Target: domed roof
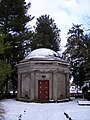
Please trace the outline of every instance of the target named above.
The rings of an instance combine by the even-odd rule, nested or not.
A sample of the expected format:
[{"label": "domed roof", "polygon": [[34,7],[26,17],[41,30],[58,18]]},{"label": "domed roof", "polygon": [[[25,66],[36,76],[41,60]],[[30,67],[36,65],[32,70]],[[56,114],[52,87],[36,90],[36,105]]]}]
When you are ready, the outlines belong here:
[{"label": "domed roof", "polygon": [[28,57],[27,55],[25,59],[38,58],[53,58],[58,57],[58,54],[54,51],[50,49],[46,48],[41,48],[34,50],[28,55]]}]

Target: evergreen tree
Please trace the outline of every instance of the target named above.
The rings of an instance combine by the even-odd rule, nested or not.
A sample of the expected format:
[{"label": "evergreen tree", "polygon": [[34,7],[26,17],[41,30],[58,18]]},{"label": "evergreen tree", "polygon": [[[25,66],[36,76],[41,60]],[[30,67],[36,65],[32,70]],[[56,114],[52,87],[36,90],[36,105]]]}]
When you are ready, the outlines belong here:
[{"label": "evergreen tree", "polygon": [[26,24],[34,18],[30,16],[32,15],[27,15],[28,9],[29,9],[31,4],[29,2],[26,6],[25,0],[2,0],[0,3],[0,24],[2,32],[6,34],[7,35],[4,39],[4,43],[8,41],[9,41],[11,47],[10,48],[8,51],[6,49],[4,55],[2,57],[3,60],[6,61],[11,64],[12,69],[13,71],[9,79],[11,79],[14,85],[15,84],[16,86],[17,74],[17,69],[16,64],[18,64],[20,60],[22,60],[24,57],[28,48],[29,46],[30,48],[30,44],[28,44],[27,40],[31,40],[30,39],[32,35],[32,31],[31,33],[30,27],[27,28]]},{"label": "evergreen tree", "polygon": [[60,48],[60,40],[61,42],[60,37],[60,31],[54,22],[54,20],[53,19],[48,16],[50,15],[43,15],[38,18],[37,19],[35,30],[34,38],[31,45],[32,50],[39,48],[44,48],[42,47],[46,48],[53,49],[51,50],[58,51]]},{"label": "evergreen tree", "polygon": [[84,66],[86,74],[85,79],[86,80],[90,80],[90,35],[86,35],[85,38],[84,44],[85,48],[85,61]]},{"label": "evergreen tree", "polygon": [[[11,68],[10,64],[7,63],[7,61],[3,61],[1,57],[0,58],[0,100],[3,96],[3,95],[5,87],[5,80],[7,75],[10,74],[11,70]],[[4,43],[4,41],[5,35],[3,34],[2,33],[0,29],[0,56],[2,56],[5,52],[5,50],[8,50],[10,46],[8,42]]]},{"label": "evergreen tree", "polygon": [[83,80],[84,82],[86,74],[85,71],[85,65],[84,67],[86,54],[85,43],[84,44],[85,40],[85,37],[83,33],[83,28],[82,30],[81,25],[74,25],[73,23],[73,27],[69,30],[68,35],[66,47],[66,49],[64,53],[64,56],[65,54],[70,63],[70,73],[73,77],[74,78],[74,82],[78,85],[82,86],[83,84]]},{"label": "evergreen tree", "polygon": [[84,45],[85,43],[86,54],[85,52],[86,57],[85,55],[86,60],[85,61],[86,73],[87,73],[86,76],[86,80],[90,80],[90,16],[87,16],[85,20],[87,27],[88,27],[86,31],[87,31],[87,33],[89,34],[85,35],[85,42]]}]

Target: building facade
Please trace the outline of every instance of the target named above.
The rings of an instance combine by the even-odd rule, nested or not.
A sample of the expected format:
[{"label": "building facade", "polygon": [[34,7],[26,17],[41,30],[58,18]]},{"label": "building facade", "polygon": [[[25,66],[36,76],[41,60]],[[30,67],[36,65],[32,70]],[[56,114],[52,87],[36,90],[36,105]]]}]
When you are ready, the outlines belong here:
[{"label": "building facade", "polygon": [[68,75],[69,71],[69,65],[66,61],[59,58],[57,53],[49,49],[43,48],[39,49],[37,49],[33,51],[23,60],[17,65],[18,69],[18,93],[17,98],[18,100],[35,101],[48,101],[52,100],[56,101],[58,100],[65,99],[69,98],[69,79]]}]

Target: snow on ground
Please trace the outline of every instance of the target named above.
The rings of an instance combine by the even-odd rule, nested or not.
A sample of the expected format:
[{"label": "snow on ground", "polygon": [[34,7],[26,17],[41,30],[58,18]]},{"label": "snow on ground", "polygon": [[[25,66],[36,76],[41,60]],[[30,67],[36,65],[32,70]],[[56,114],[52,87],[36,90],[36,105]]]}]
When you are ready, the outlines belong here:
[{"label": "snow on ground", "polygon": [[78,99],[74,99],[74,100],[68,102],[56,103],[29,103],[23,102],[12,100],[8,99],[10,100],[5,100],[1,101],[1,103],[4,107],[6,112],[5,116],[5,120],[68,120],[64,114],[65,113],[66,113],[74,120],[90,120],[90,106],[82,106],[78,105]]}]

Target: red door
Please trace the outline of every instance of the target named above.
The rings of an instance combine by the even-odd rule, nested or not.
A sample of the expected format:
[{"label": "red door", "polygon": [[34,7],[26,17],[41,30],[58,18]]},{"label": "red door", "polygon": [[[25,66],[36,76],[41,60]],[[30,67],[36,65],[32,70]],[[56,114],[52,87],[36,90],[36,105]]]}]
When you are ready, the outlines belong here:
[{"label": "red door", "polygon": [[38,99],[43,101],[44,100],[49,100],[49,80],[38,80]]}]

